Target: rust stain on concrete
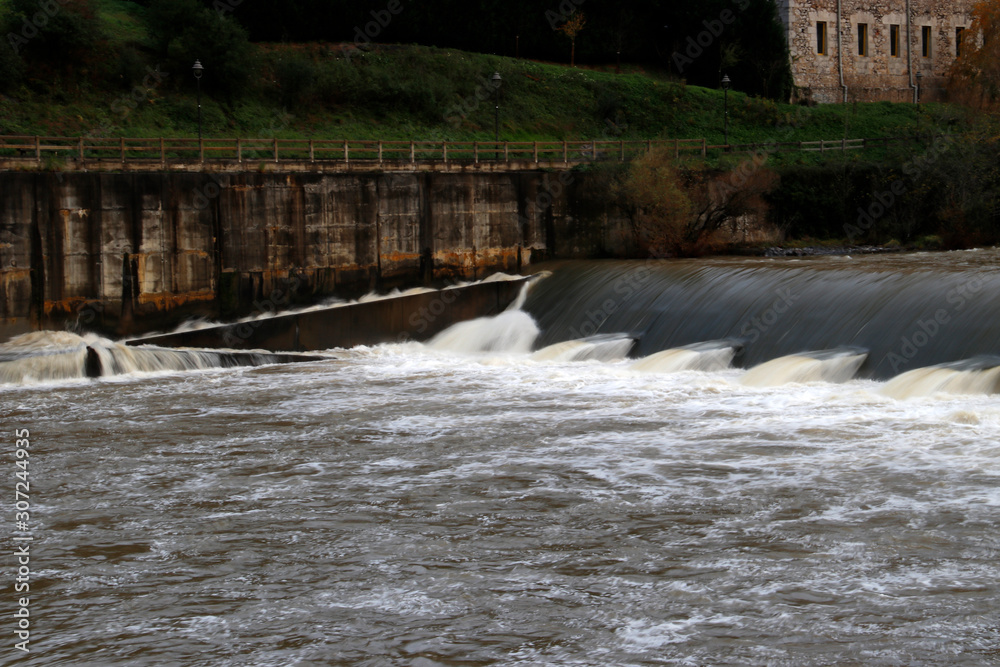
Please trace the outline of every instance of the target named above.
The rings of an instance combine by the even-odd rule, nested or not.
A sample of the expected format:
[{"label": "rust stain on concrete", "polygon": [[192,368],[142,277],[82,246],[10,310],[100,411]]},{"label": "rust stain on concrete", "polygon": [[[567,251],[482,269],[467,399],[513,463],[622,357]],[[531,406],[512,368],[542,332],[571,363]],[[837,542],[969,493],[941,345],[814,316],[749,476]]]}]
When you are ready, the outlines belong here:
[{"label": "rust stain on concrete", "polygon": [[145,306],[153,305],[157,310],[165,311],[169,310],[192,303],[211,301],[215,299],[215,293],[211,291],[199,291],[181,294],[163,293],[146,293],[138,295],[138,303]]}]

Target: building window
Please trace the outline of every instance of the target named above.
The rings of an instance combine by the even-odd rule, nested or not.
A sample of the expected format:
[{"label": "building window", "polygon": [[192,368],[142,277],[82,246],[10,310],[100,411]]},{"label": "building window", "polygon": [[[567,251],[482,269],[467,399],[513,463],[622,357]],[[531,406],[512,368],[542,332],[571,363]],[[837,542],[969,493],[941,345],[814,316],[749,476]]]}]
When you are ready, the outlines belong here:
[{"label": "building window", "polygon": [[932,53],[931,48],[932,28],[929,26],[924,26],[921,28],[922,42],[922,57],[926,58],[930,58]]},{"label": "building window", "polygon": [[890,25],[890,57],[900,57],[900,25]]},{"label": "building window", "polygon": [[962,54],[962,43],[965,27],[956,27],[956,37],[955,41],[956,45],[955,49],[956,51],[956,57],[960,57]]},{"label": "building window", "polygon": [[868,55],[868,25],[863,23],[858,23],[858,55],[863,57]]},{"label": "building window", "polygon": [[816,23],[817,54],[824,55],[828,54],[827,23],[821,21]]}]

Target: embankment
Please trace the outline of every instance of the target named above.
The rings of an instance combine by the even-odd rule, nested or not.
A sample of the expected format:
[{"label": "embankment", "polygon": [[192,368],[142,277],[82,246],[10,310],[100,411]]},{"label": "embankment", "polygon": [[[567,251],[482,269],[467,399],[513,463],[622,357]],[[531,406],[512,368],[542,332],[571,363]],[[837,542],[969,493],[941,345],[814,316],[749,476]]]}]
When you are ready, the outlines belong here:
[{"label": "embankment", "polygon": [[352,297],[369,291],[479,279],[497,271],[515,272],[541,259],[628,255],[629,226],[617,208],[592,195],[598,175],[582,170],[513,169],[501,172],[458,167],[450,171],[365,171],[332,173],[202,172],[0,172],[0,339],[29,330],[67,328],[119,336],[164,329],[191,317],[227,319],[286,308],[331,296]]}]

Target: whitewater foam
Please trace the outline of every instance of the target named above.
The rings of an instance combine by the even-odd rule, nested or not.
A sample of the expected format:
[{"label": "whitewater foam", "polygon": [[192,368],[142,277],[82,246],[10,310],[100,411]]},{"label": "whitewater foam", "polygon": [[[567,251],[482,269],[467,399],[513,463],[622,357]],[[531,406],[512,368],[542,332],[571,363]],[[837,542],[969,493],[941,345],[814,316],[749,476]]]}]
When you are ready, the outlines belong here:
[{"label": "whitewater foam", "polygon": [[714,372],[723,370],[729,367],[738,349],[738,344],[723,341],[699,343],[693,345],[670,349],[650,355],[633,363],[631,367],[637,371],[651,373],[668,373],[686,371]]},{"label": "whitewater foam", "polygon": [[749,370],[741,379],[741,383],[747,386],[770,387],[793,383],[807,383],[816,382],[843,383],[853,378],[868,356],[867,352],[847,349],[839,350],[809,352],[781,357],[759,365]]},{"label": "whitewater foam", "polygon": [[568,341],[551,345],[535,352],[531,356],[532,360],[566,362],[593,360],[593,361],[610,362],[620,360],[626,357],[636,342],[633,337],[623,334],[609,334]]},{"label": "whitewater foam", "polygon": [[464,354],[498,353],[527,354],[541,331],[531,316],[521,310],[508,310],[494,317],[481,318],[456,324],[437,335],[426,344],[428,348]]},{"label": "whitewater foam", "polygon": [[882,390],[883,394],[899,399],[904,399],[921,396],[927,396],[937,393],[960,394],[993,394],[1000,393],[1000,357],[978,357],[973,359],[916,369],[900,375],[886,383]]}]

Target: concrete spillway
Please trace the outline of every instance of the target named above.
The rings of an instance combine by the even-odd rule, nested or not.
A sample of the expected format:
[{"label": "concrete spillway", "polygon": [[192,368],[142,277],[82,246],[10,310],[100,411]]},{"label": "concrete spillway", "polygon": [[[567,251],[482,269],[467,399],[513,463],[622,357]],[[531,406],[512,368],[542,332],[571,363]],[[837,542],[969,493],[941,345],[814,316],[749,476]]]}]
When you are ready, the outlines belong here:
[{"label": "concrete spillway", "polygon": [[262,349],[274,352],[322,350],[410,340],[419,341],[427,340],[455,323],[501,312],[514,302],[529,278],[476,283],[471,285],[404,295],[351,304],[331,306],[166,334],[147,336],[128,341],[128,345],[153,345],[167,347],[224,348],[243,350]]}]

